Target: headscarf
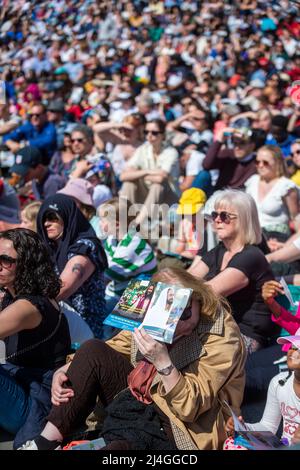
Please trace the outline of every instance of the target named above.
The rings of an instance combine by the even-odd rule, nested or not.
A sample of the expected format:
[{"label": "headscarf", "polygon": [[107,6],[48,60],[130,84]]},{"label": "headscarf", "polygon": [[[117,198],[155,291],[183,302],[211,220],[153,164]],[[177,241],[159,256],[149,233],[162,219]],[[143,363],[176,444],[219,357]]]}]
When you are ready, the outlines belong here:
[{"label": "headscarf", "polygon": [[[43,203],[39,211],[37,219],[37,229],[38,233],[44,242],[49,248],[52,260],[56,265],[60,273],[63,271],[68,261],[68,254],[71,253],[78,255],[87,256],[93,261],[91,254],[92,248],[88,241],[92,242],[96,248],[96,254],[98,258],[100,266],[103,270],[107,268],[107,259],[103,247],[94,230],[88,221],[77,207],[75,201],[70,197],[63,194],[57,194],[47,198]],[[45,220],[45,216],[47,212],[54,212],[60,216],[64,224],[63,236],[56,242],[49,240],[44,224]],[[79,240],[84,240],[87,242],[78,243]]]}]

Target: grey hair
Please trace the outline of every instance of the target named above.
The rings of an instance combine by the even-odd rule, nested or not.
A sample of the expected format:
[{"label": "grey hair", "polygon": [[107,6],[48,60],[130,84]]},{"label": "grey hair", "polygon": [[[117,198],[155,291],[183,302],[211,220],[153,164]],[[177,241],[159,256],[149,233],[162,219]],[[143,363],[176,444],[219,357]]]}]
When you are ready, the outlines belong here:
[{"label": "grey hair", "polygon": [[262,230],[259,221],[258,213],[256,204],[253,197],[241,190],[227,189],[220,192],[214,203],[215,209],[219,209],[222,206],[229,206],[235,209],[238,216],[238,225],[242,242],[246,245],[248,244],[255,245],[259,244],[262,240]]}]

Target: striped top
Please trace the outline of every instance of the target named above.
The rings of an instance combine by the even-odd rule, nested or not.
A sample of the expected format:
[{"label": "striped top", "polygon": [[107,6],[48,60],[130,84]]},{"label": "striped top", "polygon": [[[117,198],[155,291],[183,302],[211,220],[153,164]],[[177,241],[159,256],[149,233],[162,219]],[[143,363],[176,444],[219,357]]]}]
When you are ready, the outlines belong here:
[{"label": "striped top", "polygon": [[108,262],[108,267],[105,272],[107,276],[111,281],[106,288],[106,294],[111,296],[114,295],[121,295],[128,283],[130,279],[134,278],[141,274],[145,274],[150,276],[156,271],[157,263],[154,253],[150,245],[136,233],[132,234],[128,232],[121,240],[117,240],[113,236],[109,236],[106,240],[104,246]]}]

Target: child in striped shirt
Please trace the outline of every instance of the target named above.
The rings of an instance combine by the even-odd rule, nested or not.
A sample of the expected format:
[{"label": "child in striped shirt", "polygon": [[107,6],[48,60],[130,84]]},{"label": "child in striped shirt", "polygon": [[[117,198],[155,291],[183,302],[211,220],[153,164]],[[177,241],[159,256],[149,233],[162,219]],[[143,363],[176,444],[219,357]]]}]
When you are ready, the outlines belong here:
[{"label": "child in striped shirt", "polygon": [[128,200],[123,198],[113,198],[101,205],[99,210],[101,230],[107,237],[105,241],[104,246],[108,262],[108,267],[105,273],[109,281],[106,288],[106,306],[107,314],[111,312],[131,279],[135,278],[142,275],[150,278],[156,270],[157,264],[153,250],[146,240],[142,238],[136,231],[133,222],[136,215],[129,215],[131,206]]}]

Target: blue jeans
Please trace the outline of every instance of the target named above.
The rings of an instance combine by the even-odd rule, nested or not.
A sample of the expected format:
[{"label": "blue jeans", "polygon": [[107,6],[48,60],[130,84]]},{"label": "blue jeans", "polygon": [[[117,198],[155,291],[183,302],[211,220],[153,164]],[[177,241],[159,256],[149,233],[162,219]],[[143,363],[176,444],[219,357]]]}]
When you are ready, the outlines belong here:
[{"label": "blue jeans", "polygon": [[0,426],[6,430],[15,434],[14,445],[14,449],[18,448],[28,440],[32,439],[39,435],[47,422],[46,418],[51,408],[51,387],[54,370],[49,370],[36,368],[22,367],[7,363],[0,366]]},{"label": "blue jeans", "polygon": [[22,386],[20,386],[14,377],[12,377],[0,364],[0,427],[13,434],[17,433],[19,429],[23,426],[28,416],[31,403],[31,399],[25,391]]}]

